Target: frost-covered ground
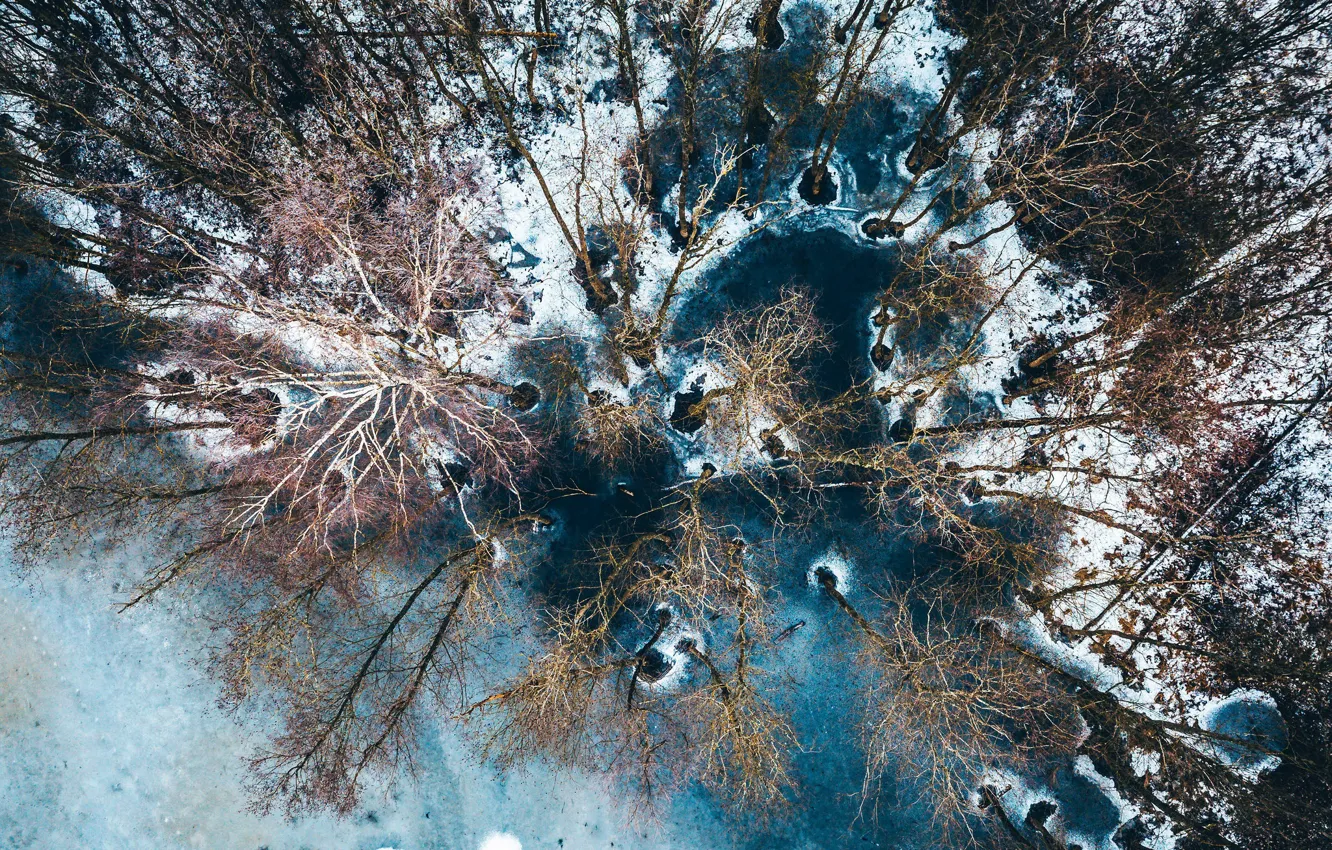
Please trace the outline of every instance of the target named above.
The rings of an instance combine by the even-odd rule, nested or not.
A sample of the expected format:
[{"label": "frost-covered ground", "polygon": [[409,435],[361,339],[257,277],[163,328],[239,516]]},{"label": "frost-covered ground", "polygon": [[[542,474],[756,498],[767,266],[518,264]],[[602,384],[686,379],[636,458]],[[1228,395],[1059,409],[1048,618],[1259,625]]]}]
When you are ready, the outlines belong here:
[{"label": "frost-covered ground", "polygon": [[121,616],[109,604],[120,582],[140,568],[133,554],[92,553],[84,564],[53,564],[24,582],[5,563],[0,602],[0,847],[40,850],[174,850],[179,847],[212,850],[378,850],[518,850],[497,838],[506,834],[526,848],[730,848],[732,833],[709,808],[683,800],[657,824],[633,822],[601,779],[574,773],[554,773],[539,766],[503,777],[472,759],[458,737],[440,731],[424,748],[420,775],[393,791],[375,790],[351,818],[258,816],[246,809],[244,760],[263,739],[214,707],[217,689],[198,663],[196,648],[210,637],[201,611],[157,606]]}]

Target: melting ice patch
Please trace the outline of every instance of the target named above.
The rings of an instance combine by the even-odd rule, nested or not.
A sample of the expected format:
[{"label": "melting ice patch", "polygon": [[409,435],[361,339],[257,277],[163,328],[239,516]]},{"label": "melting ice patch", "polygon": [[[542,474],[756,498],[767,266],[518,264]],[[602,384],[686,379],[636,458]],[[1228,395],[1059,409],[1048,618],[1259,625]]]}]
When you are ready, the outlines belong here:
[{"label": "melting ice patch", "polygon": [[671,690],[681,683],[691,656],[690,647],[699,652],[706,652],[706,645],[701,635],[688,627],[673,627],[667,629],[652,648],[650,654],[656,656],[651,660],[656,668],[651,676],[639,680],[642,686],[652,690]]},{"label": "melting ice patch", "polygon": [[823,574],[831,573],[835,579],[836,588],[844,594],[848,589],[853,568],[853,564],[838,549],[830,549],[811,563],[807,572],[807,580],[810,587],[820,588]]},{"label": "melting ice patch", "polygon": [[1079,755],[1071,764],[1059,767],[1044,781],[1034,781],[1006,772],[987,774],[986,783],[997,789],[1000,802],[1012,822],[1027,831],[1044,830],[1069,848],[1078,847],[1088,850],[1121,850],[1122,845],[1117,839],[1121,828],[1138,814],[1136,808],[1119,794],[1112,781],[1098,773],[1087,755]]},{"label": "melting ice patch", "polygon": [[1208,750],[1214,757],[1248,777],[1256,779],[1260,775],[1279,766],[1281,759],[1277,753],[1284,749],[1288,740],[1288,730],[1272,695],[1252,689],[1238,689],[1225,698],[1214,699],[1205,706],[1199,716],[1199,724],[1203,729],[1229,739],[1209,742]]}]

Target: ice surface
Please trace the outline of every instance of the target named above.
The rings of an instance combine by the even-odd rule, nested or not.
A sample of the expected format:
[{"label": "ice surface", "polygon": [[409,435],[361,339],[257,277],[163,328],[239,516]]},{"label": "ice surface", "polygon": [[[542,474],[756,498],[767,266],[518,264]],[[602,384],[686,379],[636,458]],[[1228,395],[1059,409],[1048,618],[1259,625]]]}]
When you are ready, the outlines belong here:
[{"label": "ice surface", "polygon": [[1284,749],[1288,740],[1288,731],[1274,698],[1263,692],[1252,689],[1239,689],[1223,698],[1212,700],[1200,713],[1199,721],[1202,728],[1234,740],[1212,742],[1209,748],[1219,759],[1253,779],[1281,764],[1280,751]]},{"label": "ice surface", "polygon": [[472,759],[457,733],[440,731],[426,745],[418,780],[372,790],[351,818],[260,816],[246,810],[244,761],[264,741],[259,723],[240,724],[214,707],[219,692],[202,667],[198,648],[211,639],[204,609],[162,602],[121,616],[110,607],[133,572],[142,569],[141,552],[120,556],[97,550],[76,563],[51,563],[21,582],[5,561],[0,569],[0,846],[40,850],[258,850],[374,850],[389,847],[399,850],[515,850],[522,847],[609,848],[732,847],[714,812],[685,800],[664,824],[631,824],[630,812],[602,778],[537,766],[502,777]]}]

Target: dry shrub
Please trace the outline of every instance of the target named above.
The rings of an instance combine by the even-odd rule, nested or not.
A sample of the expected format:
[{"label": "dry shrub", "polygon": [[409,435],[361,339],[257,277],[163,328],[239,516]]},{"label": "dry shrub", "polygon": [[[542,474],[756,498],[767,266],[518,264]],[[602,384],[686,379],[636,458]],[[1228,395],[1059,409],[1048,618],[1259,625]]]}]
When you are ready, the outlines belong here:
[{"label": "dry shrub", "polygon": [[799,746],[797,734],[787,718],[765,699],[761,671],[748,668],[743,648],[733,674],[727,678],[706,654],[694,647],[689,652],[708,669],[709,682],[685,697],[683,708],[689,715],[695,730],[695,758],[699,761],[698,774],[702,782],[737,810],[775,813],[785,808],[796,783],[792,773],[791,755]]},{"label": "dry shrub", "polygon": [[947,832],[963,828],[974,796],[987,772],[1008,770],[1022,772],[1051,757],[1070,754],[1080,739],[1081,726],[1072,696],[1050,671],[950,610],[952,604],[900,594],[891,599],[891,614],[876,630],[879,636],[867,641],[860,660],[872,674],[865,742],[867,757],[866,796],[888,769],[932,803],[936,823]]},{"label": "dry shrub", "polygon": [[620,401],[604,390],[594,389],[587,393],[587,400],[581,411],[579,423],[582,427],[582,443],[592,456],[608,468],[641,458],[662,445],[663,420],[653,408],[650,399],[642,398],[627,402]]},{"label": "dry shrub", "polygon": [[304,165],[289,172],[267,206],[265,217],[274,255],[282,259],[273,272],[274,287],[314,306],[328,306],[346,318],[362,317],[408,333],[457,335],[459,322],[470,312],[484,309],[504,318],[515,304],[473,230],[483,222],[483,212],[493,206],[487,189],[479,183],[473,163],[453,163],[450,168],[424,167],[419,173],[401,174],[365,158],[328,156],[316,165]]},{"label": "dry shrub", "polygon": [[798,290],[786,290],[777,303],[758,310],[729,317],[702,339],[703,358],[716,364],[722,375],[720,388],[709,391],[695,407],[706,412],[716,428],[728,435],[738,453],[745,445],[762,441],[758,433],[778,423],[793,423],[807,420],[813,391],[804,366],[807,359],[828,345],[825,330],[814,315],[811,296]]}]

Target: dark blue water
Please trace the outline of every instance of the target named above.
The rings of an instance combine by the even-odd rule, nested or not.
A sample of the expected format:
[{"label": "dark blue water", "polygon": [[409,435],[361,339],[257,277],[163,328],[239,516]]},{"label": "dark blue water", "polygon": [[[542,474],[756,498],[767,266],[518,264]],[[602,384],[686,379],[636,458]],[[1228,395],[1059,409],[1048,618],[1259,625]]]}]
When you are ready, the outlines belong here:
[{"label": "dark blue water", "polygon": [[779,302],[783,289],[798,288],[812,295],[815,316],[829,331],[830,350],[816,357],[807,376],[821,399],[831,399],[870,377],[872,367],[869,358],[870,337],[868,321],[877,296],[889,287],[900,266],[896,247],[883,247],[847,235],[831,226],[808,231],[764,230],[737,247],[732,255],[706,278],[699,294],[691,296],[672,334],[672,343],[686,345],[731,311],[753,309]]}]

